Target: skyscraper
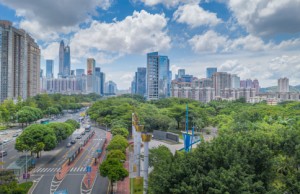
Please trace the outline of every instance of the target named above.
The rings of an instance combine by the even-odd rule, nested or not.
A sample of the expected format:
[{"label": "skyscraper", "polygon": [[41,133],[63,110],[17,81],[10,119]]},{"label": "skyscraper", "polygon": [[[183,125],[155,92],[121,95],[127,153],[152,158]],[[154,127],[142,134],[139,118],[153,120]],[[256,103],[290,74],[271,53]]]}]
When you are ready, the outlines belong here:
[{"label": "skyscraper", "polygon": [[210,67],[206,69],[206,78],[212,78],[213,74],[217,72],[217,68],[213,67]]},{"label": "skyscraper", "polygon": [[46,60],[46,78],[53,78],[53,74],[54,62],[53,60]]},{"label": "skyscraper", "polygon": [[183,75],[184,77],[185,73],[185,69],[180,69],[179,68],[178,73],[175,77],[177,79],[182,78]]},{"label": "skyscraper", "polygon": [[95,70],[95,62],[96,64],[95,59],[92,58],[88,58],[87,61],[87,75],[93,75]]},{"label": "skyscraper", "polygon": [[135,84],[136,88],[135,89],[135,93],[141,95],[141,96],[145,96],[146,94],[146,77],[147,69],[142,67],[139,67],[137,70],[135,77]]},{"label": "skyscraper", "polygon": [[253,83],[251,79],[246,79],[246,88],[253,88]]},{"label": "skyscraper", "polygon": [[236,89],[240,88],[240,77],[235,74],[232,74],[231,77],[231,88]]},{"label": "skyscraper", "polygon": [[38,46],[32,38],[23,30],[18,29],[12,26],[12,22],[0,20],[0,102],[8,98],[15,99],[19,97],[25,99],[29,96],[35,95],[39,92],[40,70],[40,50]]},{"label": "skyscraper", "polygon": [[147,56],[147,98],[150,100],[156,100],[156,99],[168,97],[170,93],[170,89],[169,80],[170,79],[169,72],[169,60],[167,56],[162,56],[158,55],[158,52],[154,52],[152,53],[148,53]]},{"label": "skyscraper", "polygon": [[65,41],[61,40],[59,50],[59,73],[57,73],[61,76],[63,75],[64,69],[64,48],[65,50],[64,42]]},{"label": "skyscraper", "polygon": [[254,79],[252,83],[252,88],[254,88],[257,95],[259,92],[260,88],[259,81],[256,79]]},{"label": "skyscraper", "polygon": [[289,92],[289,79],[285,77],[283,78],[278,79],[278,92],[282,93],[287,92]]},{"label": "skyscraper", "polygon": [[100,94],[103,95],[104,95],[105,90],[104,92],[105,88],[105,73],[101,72],[100,75],[100,84],[101,82],[100,87]]},{"label": "skyscraper", "polygon": [[95,88],[96,92],[95,90],[96,93],[101,95],[101,68],[99,67],[95,67],[95,78],[96,76],[95,82],[97,82],[99,83],[95,85],[98,85],[96,87],[98,88]]},{"label": "skyscraper", "polygon": [[221,96],[221,90],[228,88],[229,90],[231,87],[231,75],[225,72],[218,72],[214,73],[212,77],[213,81],[213,87],[215,90],[215,96]]},{"label": "skyscraper", "polygon": [[105,83],[106,93],[112,95],[116,94],[117,90],[117,84],[116,83],[112,81],[109,81]]},{"label": "skyscraper", "polygon": [[70,66],[70,47],[68,46],[67,45],[64,49],[64,60],[63,75],[65,77],[70,76],[70,69],[71,71]]},{"label": "skyscraper", "polygon": [[85,70],[83,69],[76,69],[76,76],[82,76],[85,72]]}]

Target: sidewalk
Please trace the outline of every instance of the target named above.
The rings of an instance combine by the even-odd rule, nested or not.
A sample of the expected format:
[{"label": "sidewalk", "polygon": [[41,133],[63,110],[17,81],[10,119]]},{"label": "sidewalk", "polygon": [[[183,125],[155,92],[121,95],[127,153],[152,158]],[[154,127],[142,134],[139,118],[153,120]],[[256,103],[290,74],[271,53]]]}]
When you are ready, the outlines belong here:
[{"label": "sidewalk", "polygon": [[[122,181],[118,181],[117,184],[117,192],[115,193],[120,194],[129,194],[130,192],[130,177],[128,176]],[[127,148],[126,153],[126,160],[124,164],[124,166],[127,170],[129,173],[129,151]]]},{"label": "sidewalk", "polygon": [[91,189],[92,185],[93,187],[94,182],[96,179],[99,167],[99,166],[102,162],[106,155],[106,148],[110,141],[112,136],[110,132],[107,132],[106,134],[106,138],[107,140],[104,146],[101,154],[99,158],[99,162],[95,165],[93,160],[90,165],[92,168],[91,172],[88,176],[87,173],[84,177],[84,182],[83,180],[84,185],[87,189]]}]

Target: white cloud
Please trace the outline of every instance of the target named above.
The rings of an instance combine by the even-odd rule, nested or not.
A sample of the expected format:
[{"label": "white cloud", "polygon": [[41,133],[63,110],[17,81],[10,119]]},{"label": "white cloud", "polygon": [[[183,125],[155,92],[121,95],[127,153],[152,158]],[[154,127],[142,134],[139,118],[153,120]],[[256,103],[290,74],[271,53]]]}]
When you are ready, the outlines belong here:
[{"label": "white cloud", "polygon": [[162,4],[168,8],[174,7],[180,4],[191,3],[198,3],[201,1],[199,0],[134,0],[134,2],[140,1],[144,3],[145,5],[150,6],[154,6],[160,4]]},{"label": "white cloud", "polygon": [[220,23],[222,20],[218,18],[217,19],[217,14],[206,11],[201,7],[197,4],[193,3],[194,4],[186,4],[181,6],[175,11],[173,15],[173,19],[177,21],[179,23],[184,23],[188,24],[191,28],[193,28],[205,25],[208,26],[214,26]]},{"label": "white cloud", "polygon": [[169,49],[171,40],[167,33],[167,20],[164,14],[151,14],[143,10],[140,12],[134,11],[133,16],[127,16],[124,20],[111,23],[102,23],[94,20],[88,28],[79,30],[72,38],[70,42],[72,53],[78,57],[86,57],[86,53],[101,52],[109,52],[115,54],[119,53],[123,54],[136,53],[145,53],[151,51],[160,51]]},{"label": "white cloud", "polygon": [[223,50],[227,43],[227,37],[225,37],[216,33],[216,32],[209,30],[204,34],[200,35],[196,35],[193,37],[188,41],[191,46],[193,51],[197,53],[198,52],[217,52]]},{"label": "white cloud", "polygon": [[241,0],[228,0],[228,6],[235,16],[240,24],[246,28],[249,33],[260,35],[269,35],[285,33],[296,33],[300,31],[300,19],[299,15],[300,5],[300,0],[253,0],[249,1]]},{"label": "white cloud", "polygon": [[0,4],[1,3],[15,10],[16,11],[16,15],[23,18],[19,26],[26,28],[25,29],[37,38],[43,40],[49,40],[48,36],[50,36],[50,40],[57,37],[59,33],[68,33],[77,28],[79,24],[85,21],[91,17],[89,16],[97,14],[96,10],[97,8],[108,9],[111,4],[112,0],[66,0],[60,1],[38,0],[0,0]]},{"label": "white cloud", "polygon": [[250,70],[247,66],[240,63],[239,62],[238,60],[227,60],[223,63],[222,63],[218,69],[218,71],[222,71],[231,73],[232,74],[236,74],[241,77],[241,79],[251,78],[253,76],[251,75],[253,71]]},{"label": "white cloud", "polygon": [[222,53],[238,51],[243,51],[256,52],[260,51],[279,50],[297,50],[300,46],[300,39],[295,39],[283,41],[277,44],[270,42],[265,43],[262,39],[256,36],[252,35],[242,36],[238,38],[234,39],[230,39],[226,36],[217,33],[211,30],[209,30],[203,34],[194,36],[188,41],[192,49],[196,53],[208,52],[215,53]]},{"label": "white cloud", "polygon": [[60,42],[53,42],[51,43],[44,48],[41,49],[41,53],[45,60],[46,59],[56,59],[58,57],[59,43]]}]

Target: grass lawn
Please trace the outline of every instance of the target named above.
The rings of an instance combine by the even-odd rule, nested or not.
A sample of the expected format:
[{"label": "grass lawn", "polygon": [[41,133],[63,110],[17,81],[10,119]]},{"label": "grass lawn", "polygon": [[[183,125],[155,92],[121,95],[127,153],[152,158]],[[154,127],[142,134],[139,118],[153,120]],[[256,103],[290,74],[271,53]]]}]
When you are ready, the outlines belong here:
[{"label": "grass lawn", "polygon": [[24,191],[25,189],[27,194],[29,190],[33,184],[33,182],[29,181],[30,182],[25,182],[18,185],[19,187],[24,189]]},{"label": "grass lawn", "polygon": [[130,184],[131,190],[133,194],[143,194],[143,178],[131,178],[130,180]]}]

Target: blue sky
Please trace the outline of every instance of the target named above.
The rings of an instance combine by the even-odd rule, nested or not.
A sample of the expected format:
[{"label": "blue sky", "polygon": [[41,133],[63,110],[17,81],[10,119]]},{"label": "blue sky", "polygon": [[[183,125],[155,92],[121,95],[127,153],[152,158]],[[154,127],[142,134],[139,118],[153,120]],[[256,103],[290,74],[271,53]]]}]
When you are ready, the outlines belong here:
[{"label": "blue sky", "polygon": [[278,78],[286,76],[290,78],[290,85],[300,85],[300,58],[299,54],[300,44],[300,19],[299,15],[300,5],[300,0],[288,0],[282,1],[272,0],[138,0],[52,0],[0,0],[0,20],[11,20],[15,26],[25,29],[36,39],[42,50],[41,68],[45,67],[45,59],[55,59],[55,75],[58,70],[58,57],[59,43],[62,38],[71,46],[71,69],[86,68],[86,58],[91,57],[96,58],[96,63],[106,74],[107,80],[114,80],[120,89],[128,89],[137,67],[146,67],[146,52],[159,51],[160,54],[169,56],[173,76],[179,68],[185,68],[188,73],[200,78],[205,76],[205,68],[211,66],[218,67],[219,71],[225,71],[237,74],[243,79],[252,78],[257,78],[262,86],[276,85]]}]

